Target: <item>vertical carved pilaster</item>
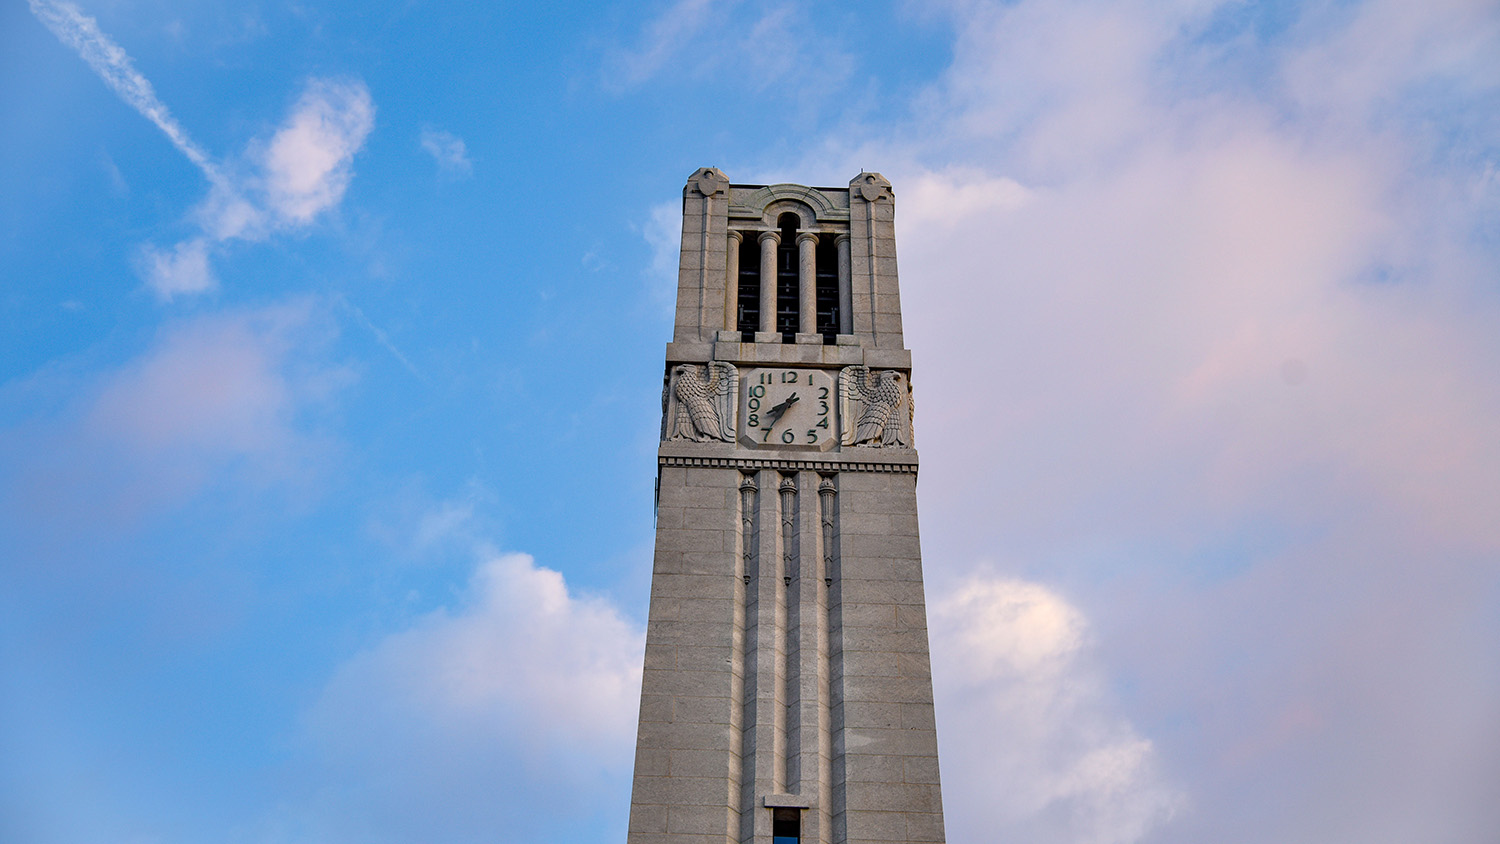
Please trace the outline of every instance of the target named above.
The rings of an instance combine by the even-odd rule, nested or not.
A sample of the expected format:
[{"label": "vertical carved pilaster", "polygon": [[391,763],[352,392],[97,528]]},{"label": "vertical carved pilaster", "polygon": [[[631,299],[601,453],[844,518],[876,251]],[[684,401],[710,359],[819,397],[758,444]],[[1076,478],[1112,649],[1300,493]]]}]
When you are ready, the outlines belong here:
[{"label": "vertical carved pilaster", "polygon": [[[698,241],[696,248],[698,269],[697,274],[697,338],[702,339],[713,337],[708,326],[717,321],[708,319],[708,268],[709,262],[711,221],[713,214],[714,197],[727,187],[727,180],[723,174],[712,168],[705,168],[697,172],[690,183],[701,196],[699,203],[700,217],[698,224]],[[684,253],[688,249],[684,243]]]},{"label": "vertical carved pilaster", "polygon": [[756,634],[754,628],[758,605],[756,588],[752,587],[758,568],[758,522],[759,504],[757,472],[743,472],[739,486],[741,530],[740,547],[735,583],[736,596],[733,652],[736,663],[731,674],[731,700],[738,700],[738,706],[731,706],[730,805],[738,807],[739,817],[738,836],[731,835],[728,844],[749,841],[753,835],[754,810],[756,699]]},{"label": "vertical carved pilaster", "polygon": [[865,212],[866,248],[869,292],[871,312],[871,338],[874,345],[879,345],[878,308],[880,302],[877,269],[878,259],[876,244],[873,202],[864,203]]},{"label": "vertical carved pilaster", "polygon": [[800,765],[798,759],[800,718],[798,713],[800,668],[796,659],[798,639],[796,625],[799,613],[792,584],[800,581],[798,570],[799,544],[796,531],[797,513],[797,484],[794,475],[783,475],[779,487],[781,510],[781,543],[782,557],[780,591],[778,652],[781,666],[781,678],[778,736],[780,740],[777,791],[787,791],[798,779]]},{"label": "vertical carved pilaster", "polygon": [[842,806],[834,806],[834,749],[832,739],[837,726],[833,699],[834,657],[830,641],[836,630],[833,615],[836,592],[838,561],[835,539],[835,525],[837,505],[837,487],[833,475],[821,475],[818,488],[821,529],[821,565],[818,573],[822,580],[822,611],[818,616],[818,660],[820,680],[819,722],[818,827],[820,841],[824,844],[834,844],[833,815],[842,812]]}]

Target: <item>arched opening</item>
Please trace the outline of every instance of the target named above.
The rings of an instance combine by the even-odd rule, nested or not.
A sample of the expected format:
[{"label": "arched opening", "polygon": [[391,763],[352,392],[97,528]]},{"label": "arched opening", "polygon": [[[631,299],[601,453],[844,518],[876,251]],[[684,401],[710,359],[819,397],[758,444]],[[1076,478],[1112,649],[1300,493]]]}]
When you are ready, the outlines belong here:
[{"label": "arched opening", "polygon": [[748,232],[743,234],[739,249],[739,269],[737,283],[737,326],[743,342],[753,342],[755,333],[760,329],[760,263],[759,246],[755,232]]},{"label": "arched opening", "polygon": [[777,250],[776,271],[776,331],[780,333],[784,343],[794,343],[800,320],[798,247],[796,240],[801,221],[797,213],[785,212],[778,217],[777,226],[780,231],[780,242]]},{"label": "arched opening", "polygon": [[839,282],[837,248],[834,235],[820,233],[815,254],[816,331],[822,335],[825,344],[835,344],[840,323],[839,302]]}]

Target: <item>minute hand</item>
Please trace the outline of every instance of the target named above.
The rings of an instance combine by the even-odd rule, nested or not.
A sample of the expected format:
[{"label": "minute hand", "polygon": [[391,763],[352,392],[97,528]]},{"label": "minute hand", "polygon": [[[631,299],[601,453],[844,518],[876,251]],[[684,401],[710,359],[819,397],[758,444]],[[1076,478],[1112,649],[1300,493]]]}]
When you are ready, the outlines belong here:
[{"label": "minute hand", "polygon": [[767,429],[773,427],[779,419],[787,410],[793,404],[798,401],[798,397],[796,393],[792,393],[787,399],[772,408],[767,412],[768,420]]}]

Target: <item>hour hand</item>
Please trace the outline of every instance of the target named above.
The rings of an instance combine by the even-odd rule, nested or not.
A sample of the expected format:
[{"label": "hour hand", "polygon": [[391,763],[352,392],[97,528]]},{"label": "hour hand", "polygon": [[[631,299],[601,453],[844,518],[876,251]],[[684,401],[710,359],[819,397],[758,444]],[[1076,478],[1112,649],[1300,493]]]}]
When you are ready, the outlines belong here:
[{"label": "hour hand", "polygon": [[793,404],[798,400],[797,393],[793,393],[780,403],[774,406],[767,412],[768,420],[767,428],[772,427],[787,410]]}]

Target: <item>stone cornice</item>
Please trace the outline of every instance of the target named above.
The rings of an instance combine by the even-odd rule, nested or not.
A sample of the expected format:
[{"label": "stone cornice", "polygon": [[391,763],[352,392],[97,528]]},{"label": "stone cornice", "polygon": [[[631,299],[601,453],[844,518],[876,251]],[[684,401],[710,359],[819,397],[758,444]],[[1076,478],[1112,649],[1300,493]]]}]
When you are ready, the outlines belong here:
[{"label": "stone cornice", "polygon": [[830,473],[842,471],[855,472],[875,472],[916,473],[919,467],[916,449],[903,448],[845,447],[841,450],[820,453],[802,450],[750,450],[727,443],[696,443],[679,441],[660,444],[658,452],[658,466],[688,466],[754,469],[810,470]]},{"label": "stone cornice", "polygon": [[679,456],[658,456],[658,467],[691,467],[757,469],[773,469],[787,471],[807,470],[825,473],[850,472],[876,472],[910,474],[917,474],[919,466],[915,463],[884,463],[787,458],[694,457]]}]

